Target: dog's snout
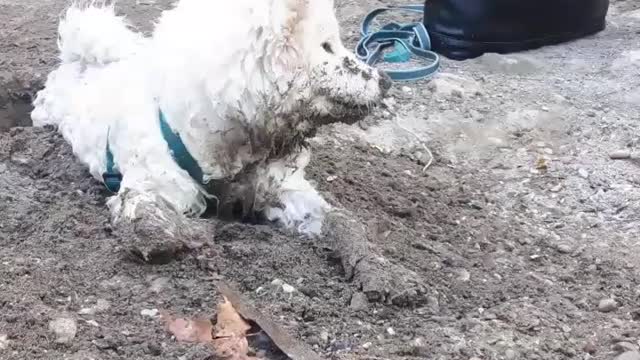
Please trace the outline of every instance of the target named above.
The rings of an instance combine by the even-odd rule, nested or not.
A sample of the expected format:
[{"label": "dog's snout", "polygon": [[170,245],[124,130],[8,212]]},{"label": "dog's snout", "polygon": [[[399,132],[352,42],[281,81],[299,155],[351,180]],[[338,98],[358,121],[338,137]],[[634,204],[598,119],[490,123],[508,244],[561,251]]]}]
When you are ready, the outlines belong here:
[{"label": "dog's snout", "polygon": [[385,92],[385,93],[389,90],[390,90],[393,84],[392,80],[384,71],[378,70],[379,76],[379,85],[383,92]]}]

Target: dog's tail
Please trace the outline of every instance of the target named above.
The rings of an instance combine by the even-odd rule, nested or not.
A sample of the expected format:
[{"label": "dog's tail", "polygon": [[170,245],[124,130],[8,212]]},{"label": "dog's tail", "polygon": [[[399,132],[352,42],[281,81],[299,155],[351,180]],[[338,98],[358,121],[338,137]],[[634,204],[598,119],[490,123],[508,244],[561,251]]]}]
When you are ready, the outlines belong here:
[{"label": "dog's tail", "polygon": [[121,60],[132,55],[139,50],[144,39],[142,35],[132,30],[123,17],[116,15],[112,5],[98,5],[93,4],[87,6],[73,5],[68,9],[59,24],[58,31],[59,35],[58,44],[61,59],[63,63],[82,62],[88,65],[102,65]]}]

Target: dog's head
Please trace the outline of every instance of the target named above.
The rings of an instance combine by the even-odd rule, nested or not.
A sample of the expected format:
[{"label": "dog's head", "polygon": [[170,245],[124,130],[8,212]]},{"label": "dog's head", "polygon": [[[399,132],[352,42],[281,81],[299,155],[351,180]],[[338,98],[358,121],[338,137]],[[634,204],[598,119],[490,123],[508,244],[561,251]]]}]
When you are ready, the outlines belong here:
[{"label": "dog's head", "polygon": [[282,57],[278,60],[284,66],[294,69],[295,77],[290,83],[298,101],[309,107],[307,110],[320,118],[332,118],[346,121],[350,119],[340,119],[365,113],[385,96],[392,84],[388,76],[361,61],[350,51],[346,49],[341,40],[339,24],[335,14],[333,0],[280,0],[285,3],[288,13],[284,27],[284,51],[279,52]]}]

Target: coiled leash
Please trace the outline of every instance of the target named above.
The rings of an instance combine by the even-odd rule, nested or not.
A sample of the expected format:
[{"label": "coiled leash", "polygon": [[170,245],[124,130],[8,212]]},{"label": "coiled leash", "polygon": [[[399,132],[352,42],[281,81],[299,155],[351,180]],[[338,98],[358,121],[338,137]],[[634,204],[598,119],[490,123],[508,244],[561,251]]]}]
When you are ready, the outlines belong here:
[{"label": "coiled leash", "polygon": [[[356,56],[369,65],[373,66],[381,60],[392,63],[408,62],[413,55],[427,61],[428,65],[416,68],[404,70],[382,70],[392,79],[398,81],[408,81],[426,78],[434,74],[439,69],[440,61],[440,56],[431,50],[431,40],[427,30],[422,22],[410,24],[389,23],[376,32],[371,32],[371,24],[376,17],[387,11],[409,11],[424,14],[424,5],[403,5],[375,9],[366,16],[361,25],[361,39],[358,43],[356,49]],[[387,54],[383,54],[385,49],[394,45],[394,50]]]}]

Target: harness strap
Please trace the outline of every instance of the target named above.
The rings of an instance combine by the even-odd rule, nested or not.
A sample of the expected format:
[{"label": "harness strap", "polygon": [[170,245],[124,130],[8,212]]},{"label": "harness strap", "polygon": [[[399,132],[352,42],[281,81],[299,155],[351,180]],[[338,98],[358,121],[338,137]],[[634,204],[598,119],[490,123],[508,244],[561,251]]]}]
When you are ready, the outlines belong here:
[{"label": "harness strap", "polygon": [[[431,40],[427,30],[422,22],[410,24],[401,24],[393,22],[383,26],[379,31],[371,32],[371,24],[377,16],[388,11],[408,11],[424,14],[424,5],[403,5],[375,9],[366,16],[361,25],[361,38],[356,47],[356,55],[363,61],[372,66],[379,62],[382,54],[382,60],[389,62],[408,62],[412,54],[426,61],[428,65],[406,70],[383,70],[392,79],[398,81],[406,81],[422,79],[431,76],[438,70],[440,63],[440,58],[435,52],[431,51]],[[394,45],[394,51],[383,55],[384,49]]]},{"label": "harness strap", "polygon": [[[173,131],[167,122],[163,112],[159,110],[159,122],[162,135],[168,146],[174,161],[195,180],[203,185],[203,171],[195,159],[189,152],[178,134]],[[106,158],[106,171],[102,174],[103,181],[108,190],[113,193],[117,193],[120,188],[122,180],[122,174],[116,168],[113,154],[110,149],[109,140],[109,136],[107,133]]]}]

